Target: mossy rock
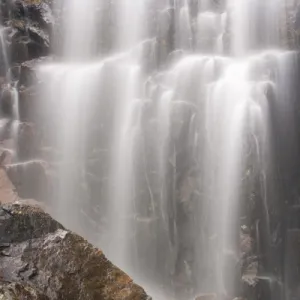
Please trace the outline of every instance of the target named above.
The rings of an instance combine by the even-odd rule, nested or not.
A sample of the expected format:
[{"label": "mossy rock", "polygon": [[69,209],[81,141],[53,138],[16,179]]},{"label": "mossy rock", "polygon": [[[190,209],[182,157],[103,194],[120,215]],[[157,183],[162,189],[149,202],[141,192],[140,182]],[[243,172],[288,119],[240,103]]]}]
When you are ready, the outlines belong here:
[{"label": "mossy rock", "polygon": [[38,5],[42,3],[42,1],[40,0],[23,0],[25,4],[30,5]]},{"label": "mossy rock", "polygon": [[18,19],[14,19],[12,20],[11,21],[11,26],[23,32],[27,31],[26,30],[26,22],[24,20]]}]

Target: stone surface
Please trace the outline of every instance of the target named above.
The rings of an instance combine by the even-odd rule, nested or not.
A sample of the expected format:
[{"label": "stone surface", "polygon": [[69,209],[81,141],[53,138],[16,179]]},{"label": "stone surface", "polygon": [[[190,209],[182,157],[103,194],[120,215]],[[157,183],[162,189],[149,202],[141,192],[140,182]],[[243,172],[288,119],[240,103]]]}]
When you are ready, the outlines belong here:
[{"label": "stone surface", "polygon": [[33,288],[24,284],[16,283],[8,283],[0,282],[0,300],[48,300],[49,298],[43,295],[39,292],[37,291]]},{"label": "stone surface", "polygon": [[[102,252],[95,248],[82,238],[64,228],[38,207],[25,205],[20,204],[8,204],[0,206],[0,254],[1,280],[6,283],[0,283],[0,299],[6,299],[10,296],[16,299],[38,299],[91,300],[95,299],[136,300],[149,299],[143,289],[135,284],[128,276],[108,261]],[[26,295],[32,298],[20,298]]]},{"label": "stone surface", "polygon": [[7,10],[8,19],[7,24],[12,33],[9,35],[8,42],[10,58],[11,62],[16,63],[21,63],[25,61],[43,56],[49,54],[50,46],[50,36],[54,22],[54,19],[49,5],[44,1],[24,1],[16,1],[10,4]]},{"label": "stone surface", "polygon": [[6,167],[7,173],[9,177],[13,183],[19,196],[26,199],[28,198],[37,199],[41,201],[46,201],[45,196],[47,192],[48,180],[46,172],[47,172],[46,165],[41,161],[35,160],[37,161],[30,161],[24,164],[8,165]]}]

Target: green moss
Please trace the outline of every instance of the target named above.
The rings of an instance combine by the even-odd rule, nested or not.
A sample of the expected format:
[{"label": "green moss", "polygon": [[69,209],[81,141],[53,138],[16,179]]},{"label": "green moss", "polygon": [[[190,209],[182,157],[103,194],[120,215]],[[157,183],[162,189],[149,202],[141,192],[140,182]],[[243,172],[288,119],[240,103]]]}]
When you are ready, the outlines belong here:
[{"label": "green moss", "polygon": [[26,30],[26,24],[24,20],[20,20],[14,19],[15,20],[11,20],[11,24],[13,28],[14,27],[19,30],[24,31]]},{"label": "green moss", "polygon": [[37,5],[41,4],[42,1],[40,0],[24,0],[25,3],[29,5]]}]

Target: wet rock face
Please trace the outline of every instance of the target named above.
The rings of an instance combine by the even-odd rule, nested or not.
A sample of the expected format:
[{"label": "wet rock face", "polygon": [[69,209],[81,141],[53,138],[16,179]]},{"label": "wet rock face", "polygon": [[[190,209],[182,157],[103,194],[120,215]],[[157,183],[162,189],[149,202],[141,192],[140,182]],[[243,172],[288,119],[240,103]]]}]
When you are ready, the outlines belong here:
[{"label": "wet rock face", "polygon": [[4,117],[12,117],[13,115],[13,108],[14,102],[13,104],[13,99],[11,91],[7,88],[3,88],[0,98],[1,100],[0,104],[1,108],[2,114]]},{"label": "wet rock face", "polygon": [[10,35],[10,46],[11,62],[15,62],[19,63],[31,59],[37,58],[49,54],[50,38],[52,28],[54,21],[50,7],[46,2],[38,1],[27,1],[16,1],[11,5],[10,12],[11,19],[8,21],[8,25],[14,30]]},{"label": "wet rock face", "polygon": [[0,206],[0,263],[1,267],[0,280],[0,299],[33,299],[42,300],[47,299],[84,300],[103,299],[108,300],[112,299],[119,300],[145,300],[149,298],[142,288],[133,283],[129,277],[107,260],[102,252],[91,245],[82,238],[64,228],[38,207],[16,204],[7,204]]},{"label": "wet rock face", "polygon": [[1,234],[0,241],[1,244],[14,243],[19,243],[33,239],[42,237],[47,234],[63,228],[62,226],[46,214],[43,213],[36,208],[28,206],[22,206],[7,204],[1,206],[0,213],[0,230]]},{"label": "wet rock face", "polygon": [[1,48],[5,48],[7,50],[0,53],[0,73],[3,77],[6,75],[9,67],[13,65],[22,63],[22,62],[43,56],[48,55],[50,51],[52,29],[54,25],[54,18],[52,14],[51,5],[46,1],[19,1],[8,0],[6,1],[1,1],[0,7],[1,39]]}]

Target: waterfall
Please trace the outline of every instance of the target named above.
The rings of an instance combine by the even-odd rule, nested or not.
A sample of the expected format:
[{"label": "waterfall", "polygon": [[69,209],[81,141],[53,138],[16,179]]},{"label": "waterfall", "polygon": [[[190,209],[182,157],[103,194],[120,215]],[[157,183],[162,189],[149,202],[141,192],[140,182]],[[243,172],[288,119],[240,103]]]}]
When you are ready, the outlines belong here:
[{"label": "waterfall", "polygon": [[[285,255],[274,232],[284,229],[277,224],[284,217],[285,198],[288,193],[282,192],[279,182],[293,167],[284,151],[290,151],[292,158],[296,147],[293,76],[298,55],[284,47],[287,34],[284,29],[285,0],[229,0],[225,1],[193,0],[119,0],[113,1],[91,0],[86,3],[68,0],[56,5],[62,12],[61,22],[55,36],[54,59],[39,66],[39,71],[44,83],[42,87],[43,109],[47,112],[46,129],[47,143],[57,150],[56,162],[52,165],[56,178],[48,203],[49,210],[60,222],[81,234],[94,244],[102,248],[108,257],[147,289],[154,299],[192,299],[205,294],[215,295],[222,300],[245,296],[252,289],[261,288],[266,299],[279,300],[287,292],[280,283],[284,280],[285,267],[278,258]],[[247,251],[241,246],[245,237],[249,241]],[[283,150],[282,142],[286,142],[287,150]]]},{"label": "waterfall", "polygon": [[8,46],[6,41],[8,34],[7,30],[4,26],[0,25],[0,46],[1,50],[0,54],[1,66],[1,73],[5,86],[1,92],[2,113],[1,118],[5,119],[4,127],[2,125],[0,130],[2,135],[6,136],[7,124],[9,128],[8,138],[9,142],[7,140],[4,147],[5,148],[1,148],[1,153],[5,152],[8,153],[11,158],[10,160],[14,161],[14,162],[18,161],[19,134],[20,124],[19,103],[18,84],[18,80],[13,80],[10,67],[11,67],[9,56],[9,51]]}]

